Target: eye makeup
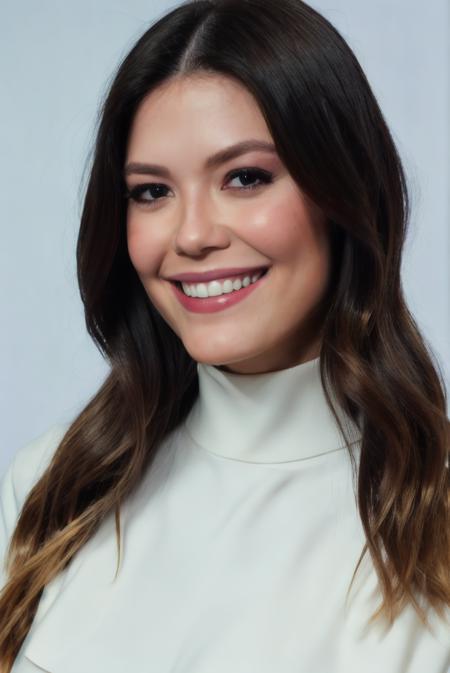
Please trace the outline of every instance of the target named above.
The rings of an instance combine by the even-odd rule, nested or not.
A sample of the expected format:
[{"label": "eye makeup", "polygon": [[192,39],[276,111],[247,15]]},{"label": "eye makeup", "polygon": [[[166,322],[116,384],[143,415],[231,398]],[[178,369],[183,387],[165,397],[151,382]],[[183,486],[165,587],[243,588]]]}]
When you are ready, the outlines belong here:
[{"label": "eye makeup", "polygon": [[[250,180],[250,183],[257,181],[257,184],[245,184],[241,187],[231,187],[226,190],[231,190],[246,191],[253,190],[273,182],[273,174],[269,171],[255,167],[246,167],[241,169],[235,169],[229,172],[226,176],[226,183],[237,178],[242,181]],[[165,190],[169,188],[163,183],[157,183],[147,182],[125,190],[125,198],[136,203],[152,207],[159,200],[167,194],[161,194],[161,190]],[[153,198],[144,198],[143,195],[148,191]]]}]

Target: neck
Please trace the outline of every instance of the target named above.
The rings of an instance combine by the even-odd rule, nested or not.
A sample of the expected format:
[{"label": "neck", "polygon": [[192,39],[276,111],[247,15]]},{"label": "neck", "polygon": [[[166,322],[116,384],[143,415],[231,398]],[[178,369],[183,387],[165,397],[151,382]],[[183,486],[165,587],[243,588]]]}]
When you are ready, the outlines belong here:
[{"label": "neck", "polygon": [[[318,455],[345,448],[345,440],[327,403],[320,376],[320,356],[287,369],[255,374],[244,374],[225,371],[219,367],[198,362],[199,396],[186,421],[186,428],[196,444],[208,451],[230,459],[256,463],[278,463],[308,459]],[[330,393],[338,415],[352,443],[359,440],[360,434],[358,429],[336,404],[334,396]]]}]

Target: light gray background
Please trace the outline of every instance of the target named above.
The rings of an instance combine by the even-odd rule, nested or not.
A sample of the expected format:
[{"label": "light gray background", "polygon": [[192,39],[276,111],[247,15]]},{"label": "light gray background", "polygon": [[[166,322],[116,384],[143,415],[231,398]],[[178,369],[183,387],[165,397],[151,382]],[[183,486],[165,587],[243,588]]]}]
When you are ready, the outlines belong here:
[{"label": "light gray background", "polygon": [[[86,332],[76,281],[75,246],[81,207],[80,185],[92,138],[98,104],[120,59],[152,22],[179,3],[166,1],[130,0],[25,1],[3,0],[0,11],[0,75],[2,104],[0,108],[0,206],[1,210],[0,277],[1,332],[0,337],[1,399],[0,475],[16,450],[56,423],[73,419],[101,383],[108,369]],[[450,67],[449,62],[449,6],[447,0],[432,0],[424,6],[423,0],[311,0],[311,4],[332,21],[354,50],[371,83],[396,140],[409,177],[413,211],[403,264],[403,280],[407,301],[450,384],[449,172]]]}]

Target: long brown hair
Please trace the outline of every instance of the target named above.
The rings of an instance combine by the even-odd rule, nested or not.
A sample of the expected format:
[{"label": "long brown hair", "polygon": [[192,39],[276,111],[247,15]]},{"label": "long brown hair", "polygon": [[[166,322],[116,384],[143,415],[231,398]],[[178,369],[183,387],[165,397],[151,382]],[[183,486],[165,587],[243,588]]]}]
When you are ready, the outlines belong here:
[{"label": "long brown hair", "polygon": [[406,179],[393,139],[358,61],[346,42],[328,21],[301,0],[198,0],[183,3],[162,17],[146,31],[120,65],[102,106],[77,245],[78,279],[88,332],[111,366],[107,379],[66,431],[50,463],[25,500],[12,538],[8,558],[8,581],[0,596],[0,671],[8,673],[33,620],[44,587],[65,568],[110,512],[114,512],[120,558],[120,506],[150,468],[162,439],[185,419],[199,395],[196,365],[177,336],[152,305],[128,257],[126,241],[126,203],[123,169],[130,126],[142,98],[168,78],[200,71],[225,74],[236,79],[253,94],[268,125],[280,157],[299,186],[327,215],[330,230],[333,268],[323,325],[320,363],[322,383],[328,378],[342,407],[360,427],[362,435],[357,481],[358,508],[367,539],[360,559],[369,551],[379,580],[381,604],[373,619],[383,615],[392,623],[406,604],[412,604],[425,625],[428,620],[421,598],[442,615],[450,603],[448,470],[449,434],[444,380],[439,366],[406,305],[401,282],[401,258],[410,214]]}]

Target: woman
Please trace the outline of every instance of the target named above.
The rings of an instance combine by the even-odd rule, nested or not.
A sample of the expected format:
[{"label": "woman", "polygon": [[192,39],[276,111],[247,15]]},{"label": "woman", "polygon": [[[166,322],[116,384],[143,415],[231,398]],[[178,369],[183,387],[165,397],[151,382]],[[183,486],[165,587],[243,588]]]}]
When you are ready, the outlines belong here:
[{"label": "woman", "polygon": [[450,662],[448,484],[449,429],[443,380],[405,303],[399,274],[408,218],[408,198],[402,166],[385,121],[355,56],[331,24],[301,0],[203,0],[181,4],[160,19],[142,36],[120,66],[103,106],[77,246],[78,277],[89,333],[111,365],[110,375],[80,415],[67,426],[56,426],[17,454],[2,483],[4,573],[0,601],[0,660],[2,673],[60,672],[257,673],[446,673]]}]

